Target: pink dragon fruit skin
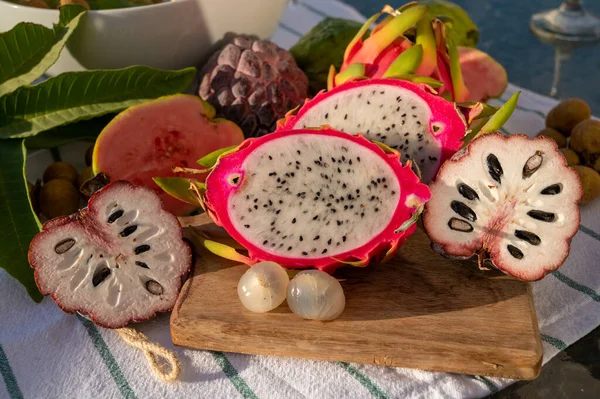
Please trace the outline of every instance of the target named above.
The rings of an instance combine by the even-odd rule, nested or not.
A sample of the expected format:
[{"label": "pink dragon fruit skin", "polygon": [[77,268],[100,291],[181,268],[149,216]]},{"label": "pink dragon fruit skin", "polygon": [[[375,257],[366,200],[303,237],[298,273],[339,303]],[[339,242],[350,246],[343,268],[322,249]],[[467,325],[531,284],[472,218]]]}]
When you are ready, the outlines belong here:
[{"label": "pink dragon fruit skin", "polygon": [[[206,191],[202,193],[202,203],[215,223],[225,228],[232,238],[248,250],[248,257],[239,256],[238,260],[251,264],[261,261],[274,261],[287,268],[304,268],[315,267],[330,273],[343,263],[363,267],[373,258],[387,260],[416,229],[415,224],[399,232],[430,197],[429,188],[420,181],[411,168],[410,162],[403,166],[397,152],[379,146],[358,135],[354,136],[327,128],[315,130],[280,131],[258,138],[248,139],[234,151],[222,155],[206,179]],[[382,170],[383,178],[379,185],[371,179],[368,170]],[[369,200],[371,193],[382,196],[380,213]],[[308,249],[299,256],[286,256],[288,252],[298,252],[306,245],[318,247],[308,256]],[[327,238],[326,234],[343,235],[343,240],[337,240],[337,247],[345,249],[336,251],[336,239]],[[348,209],[349,203],[362,211],[362,216]],[[271,161],[280,166],[280,170],[271,170],[268,166]],[[381,225],[380,231],[371,230],[370,222]],[[273,172],[285,179],[275,182]],[[330,154],[338,147],[342,149],[342,153]],[[279,239],[283,241],[273,243],[273,249],[268,244]],[[261,167],[251,168],[257,161]],[[347,247],[356,241],[359,246]],[[252,210],[257,217],[251,221]],[[356,228],[345,230],[350,224]],[[328,212],[337,207],[337,213]],[[320,200],[321,193],[327,200]],[[260,223],[258,227],[249,223]],[[384,201],[384,194],[390,199]]]},{"label": "pink dragon fruit skin", "polygon": [[[301,107],[295,115],[291,114],[277,124],[279,129],[295,129],[325,125],[352,134],[360,133],[370,140],[381,142],[402,153],[402,161],[412,160],[421,168],[423,182],[427,183],[434,177],[441,164],[461,148],[467,127],[465,117],[455,104],[435,94],[429,86],[398,79],[367,79],[348,82],[329,91],[320,93]],[[345,105],[344,101],[356,101],[360,106]],[[416,112],[422,118],[412,118]]]}]

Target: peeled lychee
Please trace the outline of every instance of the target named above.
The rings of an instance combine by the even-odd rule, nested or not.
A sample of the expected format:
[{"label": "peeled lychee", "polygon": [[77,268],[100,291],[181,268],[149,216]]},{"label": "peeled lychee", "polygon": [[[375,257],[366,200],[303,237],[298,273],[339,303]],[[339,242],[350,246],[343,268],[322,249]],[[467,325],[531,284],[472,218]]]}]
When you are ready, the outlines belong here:
[{"label": "peeled lychee", "polygon": [[573,128],[582,121],[590,119],[591,115],[591,111],[589,105],[583,100],[577,98],[565,99],[555,107],[547,114],[546,121],[546,126],[553,128],[565,135],[569,136]]},{"label": "peeled lychee", "polygon": [[600,194],[600,174],[590,167],[576,165],[578,166],[571,166],[579,175],[582,185],[583,191],[583,195],[580,201],[580,205],[586,204],[592,201],[597,198]]},{"label": "peeled lychee", "polygon": [[69,182],[73,185],[77,184],[78,173],[74,166],[66,162],[55,162],[49,166],[45,171],[43,177],[43,182],[47,183],[55,179],[63,179]]},{"label": "peeled lychee", "polygon": [[61,216],[69,215],[77,211],[79,203],[79,193],[75,186],[65,179],[54,179],[44,184],[40,191],[39,204],[41,212],[49,219]]},{"label": "peeled lychee", "polygon": [[543,136],[548,137],[554,140],[557,144],[559,148],[562,148],[567,146],[567,140],[565,136],[555,129],[546,127],[548,128],[546,128],[542,129],[537,135],[538,136]]},{"label": "peeled lychee", "polygon": [[568,166],[578,165],[580,164],[580,160],[578,154],[574,151],[570,149],[566,148],[560,148],[559,150],[563,155],[567,161]]}]

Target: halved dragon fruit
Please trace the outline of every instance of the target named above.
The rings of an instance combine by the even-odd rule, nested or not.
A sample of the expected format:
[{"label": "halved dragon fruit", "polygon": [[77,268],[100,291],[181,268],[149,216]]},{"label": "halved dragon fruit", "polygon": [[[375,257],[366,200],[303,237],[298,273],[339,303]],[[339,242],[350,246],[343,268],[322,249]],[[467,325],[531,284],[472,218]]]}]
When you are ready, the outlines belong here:
[{"label": "halved dragon fruit", "polygon": [[555,142],[543,136],[531,139],[523,135],[504,136],[497,133],[482,136],[472,142],[443,165],[434,181],[430,184],[432,199],[426,204],[423,219],[424,228],[433,242],[432,246],[437,252],[450,257],[469,258],[478,254],[480,267],[489,261],[500,270],[520,279],[532,281],[540,279],[547,273],[555,270],[562,265],[570,250],[570,240],[578,230],[580,219],[578,202],[582,194],[581,183],[576,172],[568,167]]},{"label": "halved dragon fruit", "polygon": [[122,181],[117,181],[105,187],[90,198],[88,207],[73,215],[53,219],[44,224],[42,231],[35,236],[30,245],[29,260],[35,271],[35,279],[41,293],[52,297],[61,309],[71,314],[76,311],[90,316],[95,323],[107,328],[120,328],[133,321],[142,321],[153,317],[155,313],[171,310],[175,302],[182,283],[182,277],[189,271],[191,264],[191,250],[182,238],[181,228],[176,217],[163,209],[161,200],[152,190]]},{"label": "halved dragon fruit", "polygon": [[[390,257],[415,229],[414,219],[430,196],[429,188],[418,180],[409,163],[402,165],[397,152],[374,144],[364,138],[329,129],[280,131],[255,139],[248,139],[239,147],[220,156],[206,180],[206,190],[201,194],[205,208],[217,224],[223,226],[232,237],[248,250],[249,256],[235,255],[234,259],[250,264],[260,261],[273,261],[289,268],[315,267],[330,272],[338,265],[345,263],[364,266],[375,256],[385,259]],[[231,258],[232,249],[225,256]]]},{"label": "halved dragon fruit", "polygon": [[420,168],[424,182],[428,182],[434,177],[442,162],[449,158],[463,145],[462,140],[468,127],[462,113],[454,104],[437,95],[426,85],[395,79],[370,79],[358,81],[348,82],[327,92],[322,92],[302,106],[296,115],[290,115],[279,123],[279,128],[287,130],[328,125],[335,129],[353,134],[358,133],[364,134],[366,138],[383,143],[401,153],[403,163],[411,159]]}]

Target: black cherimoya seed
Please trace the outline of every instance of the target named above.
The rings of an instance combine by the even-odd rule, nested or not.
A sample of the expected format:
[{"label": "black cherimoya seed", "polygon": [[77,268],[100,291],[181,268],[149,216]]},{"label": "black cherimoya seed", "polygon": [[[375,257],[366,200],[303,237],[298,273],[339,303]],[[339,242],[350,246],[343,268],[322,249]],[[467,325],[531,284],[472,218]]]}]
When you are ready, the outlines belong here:
[{"label": "black cherimoya seed", "polygon": [[150,245],[146,244],[145,244],[137,246],[134,250],[135,254],[138,255],[145,252],[149,251],[151,249]]},{"label": "black cherimoya seed", "polygon": [[537,220],[538,220],[546,222],[554,222],[555,220],[555,214],[553,213],[543,211],[539,210],[531,210],[527,212],[527,215]]},{"label": "black cherimoya seed", "polygon": [[139,261],[135,261],[135,264],[140,267],[147,269],[149,269],[148,265],[146,263]]},{"label": "black cherimoya seed", "polygon": [[72,238],[68,238],[62,240],[55,245],[54,249],[57,254],[62,254],[66,252],[71,249],[74,245],[76,241]]},{"label": "black cherimoya seed", "polygon": [[541,151],[536,151],[536,153],[528,159],[523,167],[522,174],[523,178],[525,179],[531,176],[541,167],[543,160],[543,156]]},{"label": "black cherimoya seed", "polygon": [[94,287],[96,287],[104,281],[105,281],[107,277],[111,274],[111,270],[107,267],[100,267],[95,271],[93,276],[92,279],[92,283]]},{"label": "black cherimoya seed", "polygon": [[120,209],[110,214],[107,220],[107,223],[111,224],[115,222],[118,219],[123,216],[124,212],[122,209]]},{"label": "black cherimoya seed", "polygon": [[448,222],[448,224],[449,228],[455,231],[464,232],[472,232],[474,228],[471,224],[464,220],[452,217]]},{"label": "black cherimoya seed", "polygon": [[562,185],[560,184],[553,184],[549,186],[548,186],[541,191],[541,194],[544,195],[554,195],[559,194],[562,190]]},{"label": "black cherimoya seed", "polygon": [[138,226],[136,225],[130,225],[132,226],[128,226],[122,230],[119,234],[122,237],[126,237],[132,234],[136,231]]},{"label": "black cherimoya seed", "polygon": [[514,235],[518,238],[527,242],[533,245],[537,245],[541,244],[541,240],[540,237],[533,233],[528,231],[522,230],[515,230]]},{"label": "black cherimoya seed", "polygon": [[501,165],[497,157],[493,154],[489,154],[487,157],[486,162],[487,160],[488,171],[491,177],[500,184],[501,184],[501,179],[503,174],[503,170]]},{"label": "black cherimoya seed", "polygon": [[507,249],[512,256],[517,259],[521,260],[524,256],[523,252],[521,250],[514,246],[509,244],[508,246],[507,244]]},{"label": "black cherimoya seed", "polygon": [[148,280],[145,284],[147,291],[154,295],[161,295],[163,292],[163,287],[159,283],[154,280]]},{"label": "black cherimoya seed", "polygon": [[463,203],[459,201],[455,200],[451,201],[451,206],[452,210],[464,218],[470,221],[476,221],[477,217],[475,213],[470,207]]},{"label": "black cherimoya seed", "polygon": [[476,191],[465,183],[460,183],[457,187],[459,193],[465,198],[469,200],[479,200],[479,197]]}]

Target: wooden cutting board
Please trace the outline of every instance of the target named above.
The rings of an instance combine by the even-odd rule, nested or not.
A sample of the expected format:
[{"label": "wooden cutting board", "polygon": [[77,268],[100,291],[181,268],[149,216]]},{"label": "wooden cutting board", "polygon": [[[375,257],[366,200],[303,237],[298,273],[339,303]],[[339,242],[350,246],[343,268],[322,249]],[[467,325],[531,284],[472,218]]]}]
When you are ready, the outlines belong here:
[{"label": "wooden cutting board", "polygon": [[[346,311],[337,319],[330,322],[307,321],[293,315],[285,303],[270,313],[258,314],[247,311],[237,297],[237,282],[248,267],[218,257],[198,247],[193,276],[186,281],[171,317],[171,333],[174,344],[194,348],[253,354],[284,356],[414,368],[429,370],[520,379],[534,379],[541,369],[542,348],[531,290],[528,284],[494,271],[480,271],[474,263],[450,261],[434,253],[424,232],[418,229],[390,263],[363,268],[343,267],[334,274],[341,281],[346,297]],[[224,231],[210,223],[205,215],[183,219],[182,223],[197,226],[222,239],[229,239]]]}]

